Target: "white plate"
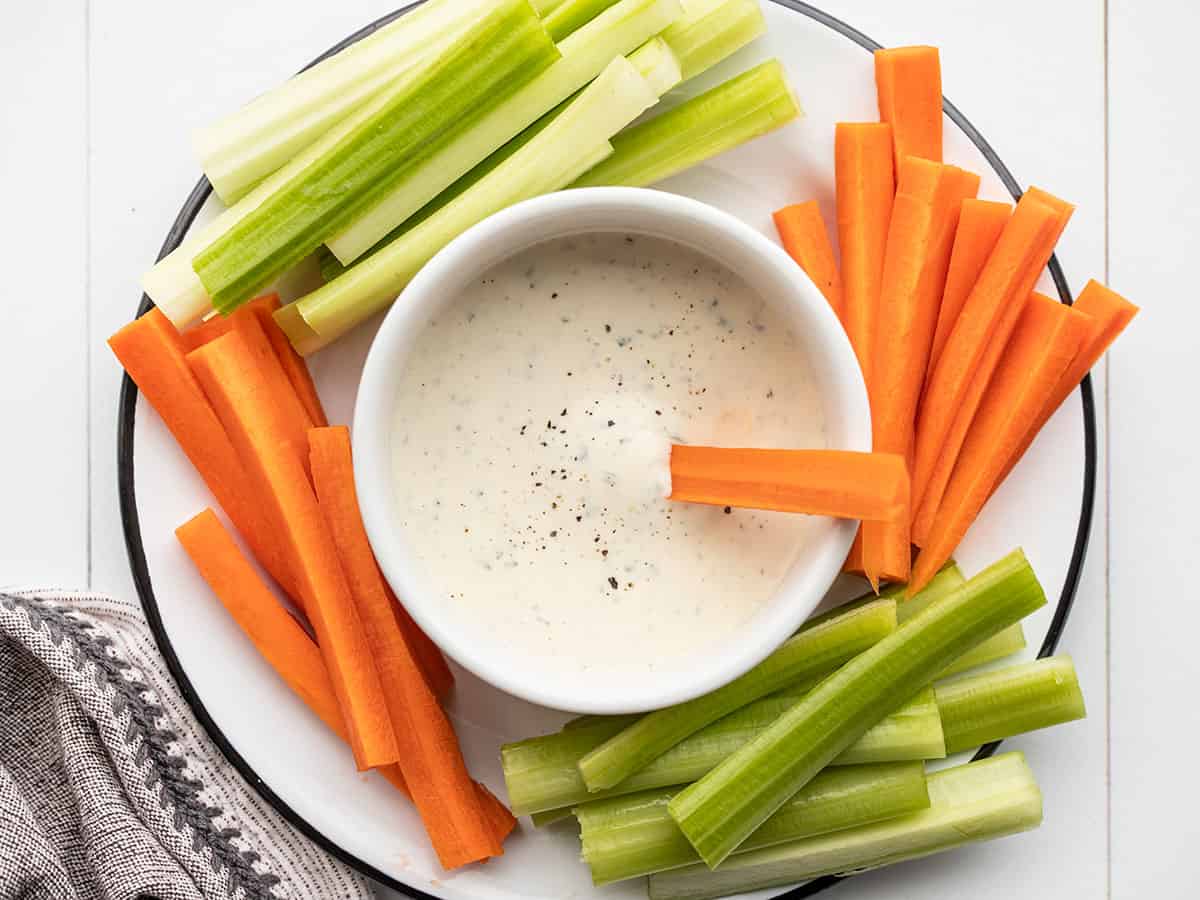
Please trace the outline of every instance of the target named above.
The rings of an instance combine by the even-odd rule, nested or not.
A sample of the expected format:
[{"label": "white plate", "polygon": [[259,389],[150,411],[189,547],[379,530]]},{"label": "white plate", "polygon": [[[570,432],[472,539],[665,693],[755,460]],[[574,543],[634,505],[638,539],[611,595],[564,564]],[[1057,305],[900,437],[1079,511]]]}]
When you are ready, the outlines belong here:
[{"label": "white plate", "polygon": [[[645,897],[642,880],[595,890],[578,858],[577,836],[567,826],[536,830],[523,820],[501,859],[447,875],[438,867],[413,808],[378,775],[357,773],[349,752],[276,677],[208,591],[174,538],[173,529],[213,501],[154,413],[132,416],[132,395],[122,405],[121,447],[122,505],[135,579],[168,660],[210,734],[263,795],[314,839],[366,873],[408,893],[460,900],[559,900],[576,897]],[[807,118],[660,185],[726,209],[775,238],[769,213],[785,204],[815,197],[833,222],[833,135],[835,122],[877,119],[871,56],[821,14],[802,5],[765,2],[769,34],[711,72],[669,95],[670,105],[772,56],[785,61]],[[1079,402],[1072,402],[1056,416],[971,531],[957,558],[969,574],[1017,546],[1024,546],[1052,601],[1026,624],[1033,652],[1047,634],[1070,568],[1085,493],[1085,425]],[[460,670],[452,712],[471,771],[504,798],[497,751],[501,743],[555,729],[565,716],[512,699]],[[349,421],[361,366],[375,328],[371,324],[311,361],[331,422]],[[1011,199],[999,176],[962,129],[946,121],[946,159],[983,174],[982,197]],[[851,578],[836,588],[839,598],[858,592]],[[133,499],[135,457],[137,505]]]}]

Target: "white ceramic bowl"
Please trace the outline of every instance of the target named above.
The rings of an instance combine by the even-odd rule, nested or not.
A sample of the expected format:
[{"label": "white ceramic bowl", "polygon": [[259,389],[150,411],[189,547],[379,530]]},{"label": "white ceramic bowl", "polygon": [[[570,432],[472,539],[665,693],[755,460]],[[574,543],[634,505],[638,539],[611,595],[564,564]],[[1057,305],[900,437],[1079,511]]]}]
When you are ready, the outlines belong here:
[{"label": "white ceramic bowl", "polygon": [[728,640],[675,664],[660,665],[652,680],[640,668],[623,676],[621,670],[548,672],[479,629],[471,629],[426,587],[424,576],[407,543],[393,487],[392,441],[398,384],[410,349],[431,317],[492,265],[534,244],[557,237],[595,231],[638,233],[670,239],[705,253],[741,275],[750,287],[787,314],[809,357],[823,402],[828,448],[869,451],[872,435],[866,390],[852,350],[836,318],[821,293],[777,245],[741,221],[699,201],[655,190],[627,188],[591,188],[557,193],[523,202],[488,218],[446,246],[413,279],[387,314],[368,355],[355,407],[353,438],[357,486],[367,531],[385,575],[415,620],[448,655],[484,680],[515,696],[549,707],[587,713],[639,712],[681,702],[720,687],[763,659],[811,614],[835,579],[853,539],[856,522],[825,519],[813,533],[774,596]]}]

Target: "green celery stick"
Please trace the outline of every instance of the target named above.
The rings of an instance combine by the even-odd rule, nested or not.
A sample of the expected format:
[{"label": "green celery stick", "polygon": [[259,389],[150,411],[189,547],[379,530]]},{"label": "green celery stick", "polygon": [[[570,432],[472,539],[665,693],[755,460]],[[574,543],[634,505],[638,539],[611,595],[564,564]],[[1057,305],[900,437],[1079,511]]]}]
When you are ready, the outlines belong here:
[{"label": "green celery stick", "polygon": [[560,42],[616,3],[618,0],[566,0],[544,16],[543,21],[547,31],[555,42]]},{"label": "green celery stick", "polygon": [[[817,776],[755,831],[737,851],[742,852],[881,821],[925,809],[930,805],[922,762],[830,768]],[[581,826],[582,857],[590,868],[594,884],[601,885],[696,863],[700,859],[670,816],[666,805],[677,791],[669,788],[584,804],[573,811]]]},{"label": "green celery stick", "polygon": [[[802,695],[775,695],[748,705],[688,737],[615,788],[594,793],[588,792],[577,767],[580,757],[624,727],[620,717],[594,717],[596,721],[580,723],[559,732],[505,745],[500,751],[511,808],[518,816],[551,810],[649,789],[681,785],[696,781],[767,728],[801,699]],[[860,737],[862,752],[853,744],[832,765],[852,764],[854,758],[883,762],[919,760],[944,756],[941,717],[925,692]],[[896,742],[889,752],[885,744],[888,740]],[[892,720],[904,723],[897,728]]]},{"label": "green celery stick", "polygon": [[801,114],[800,106],[789,85],[782,65],[776,60],[770,60],[621,133],[613,139],[614,154],[574,182],[571,187],[614,185],[643,186],[657,182],[786,124]]},{"label": "green celery stick", "polygon": [[[1022,624],[1017,622],[962,655],[939,674],[938,678],[945,678],[998,659],[1007,657],[1023,649],[1026,645]],[[964,579],[956,564],[951,562],[939,572],[926,588],[913,598],[904,599],[905,585],[892,585],[882,591],[880,596],[895,597],[898,604],[898,620],[903,623],[934,603],[949,595]]]},{"label": "green celery stick", "polygon": [[611,152],[608,138],[658,100],[650,84],[625,57],[616,57],[598,78],[582,91],[542,132],[451,203],[443,207],[413,229],[343,273],[340,277],[277,312],[276,319],[298,351],[306,355],[323,347],[375,313],[386,308],[419,269],[448,242],[489,215],[515,203],[562,188],[597,157],[587,158],[586,149],[603,147],[603,153]]},{"label": "green celery stick", "polygon": [[695,699],[647,714],[579,760],[579,768],[589,791],[612,788],[694,732],[753,701],[800,681],[827,673],[892,633],[896,627],[896,602],[888,598],[860,606],[844,614],[804,628],[749,671],[720,688]]},{"label": "green celery stick", "polygon": [[344,265],[349,265],[494,151],[594,79],[615,57],[629,53],[683,15],[679,0],[620,0],[557,45],[561,57],[520,87],[492,104],[459,129],[454,140],[445,143],[436,153],[428,154],[410,176],[377,193],[372,203],[342,226],[327,233],[325,243]]},{"label": "green celery stick", "polygon": [[386,93],[382,107],[328,152],[194,258],[193,266],[218,311],[226,312],[236,307],[412,176],[422,162],[454,143],[472,124],[525,85],[559,58],[559,53],[526,0],[499,0],[475,22],[462,38],[420,66]]},{"label": "green celery stick", "polygon": [[571,811],[568,807],[567,808],[553,809],[531,814],[530,819],[535,828],[543,828],[571,818]]},{"label": "green celery stick", "polygon": [[1084,718],[1086,711],[1075,668],[1069,656],[1062,655],[1014,665],[998,670],[937,683],[934,688],[942,719],[948,753],[954,753],[1014,735]]},{"label": "green celery stick", "polygon": [[875,724],[902,705],[950,663],[967,650],[1044,605],[1045,595],[1022,551],[1017,550],[971,579],[946,599],[929,607],[872,647],[843,666],[751,742],[670,801],[670,812],[709,867],[717,866],[784,802]]},{"label": "green celery stick", "polygon": [[734,856],[713,871],[700,864],[650,876],[649,897],[653,900],[703,900],[796,883],[826,875],[848,874],[932,855],[970,843],[1002,837],[1036,828],[1042,820],[1042,796],[1022,753],[1012,752],[927,775],[930,806],[927,810],[864,826]]}]

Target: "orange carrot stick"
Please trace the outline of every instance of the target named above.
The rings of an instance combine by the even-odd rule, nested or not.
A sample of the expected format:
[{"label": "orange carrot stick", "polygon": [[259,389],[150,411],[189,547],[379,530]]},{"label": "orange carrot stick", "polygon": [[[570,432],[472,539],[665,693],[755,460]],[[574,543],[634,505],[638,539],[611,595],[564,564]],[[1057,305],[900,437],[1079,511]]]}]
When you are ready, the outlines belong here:
[{"label": "orange carrot stick", "polygon": [[969,198],[964,200],[956,231],[926,376],[931,376],[941,352],[971,290],[977,281],[984,266],[1012,212],[1012,204]]},{"label": "orange carrot stick", "polygon": [[[981,182],[979,176],[951,166],[908,155],[900,165],[897,192],[891,218],[876,325],[877,340],[871,369],[873,448],[876,452],[906,455],[914,439],[914,421],[927,366],[962,201],[975,195]],[[911,557],[908,522],[870,522],[863,526],[863,563],[865,575],[874,586],[883,578],[894,581],[907,581]]]},{"label": "orange carrot stick", "polygon": [[895,163],[898,170],[905,157],[912,156],[938,162],[942,161],[943,133],[942,89],[939,53],[936,47],[916,46],[875,50],[876,85],[880,119],[893,127]]},{"label": "orange carrot stick", "polygon": [[287,445],[288,424],[282,411],[275,405],[260,366],[241,335],[232,332],[214,340],[188,355],[188,360],[266,505],[268,514],[286,546],[305,610],[317,634],[319,647],[334,686],[358,766],[364,769],[397,761],[399,753],[378,673],[335,549],[302,463]]},{"label": "orange carrot stick", "polygon": [[[939,460],[952,467],[966,431],[962,421],[955,430],[955,419],[961,415],[968,427],[982,393],[978,383],[972,392],[972,381],[987,383],[993,371],[982,366],[987,349],[992,346],[991,362],[998,358],[996,348],[1003,349],[1015,323],[1070,216],[1071,208],[1057,199],[1031,191],[1022,197],[969,295],[954,326],[926,388],[918,416],[912,473],[914,511],[923,503]],[[930,501],[935,511],[940,496]],[[952,429],[959,442],[951,442]]]},{"label": "orange carrot stick", "polygon": [[354,478],[349,430],[344,426],[311,429],[308,434],[310,460],[321,462],[321,472],[313,471],[314,485],[321,508],[342,561],[352,593],[360,607],[360,614],[366,623],[367,614],[362,608],[365,603],[373,609],[390,609],[401,637],[416,660],[431,691],[438,697],[446,696],[455,681],[442,653],[407,614],[384,580],[372,551],[362,518]]},{"label": "orange carrot stick", "polygon": [[897,520],[908,508],[908,478],[903,458],[897,455],[828,450],[744,449],[673,445],[671,454],[672,500],[736,507],[751,508],[869,520]]},{"label": "orange carrot stick", "polygon": [[349,431],[343,427],[312,429],[309,433],[312,474],[320,506],[347,573],[354,601],[365,629],[369,650],[379,666],[387,706],[401,750],[399,763],[440,862],[447,870],[503,853],[493,835],[463,759],[455,733],[428,684],[401,631],[363,529],[354,488]]},{"label": "orange carrot stick", "polygon": [[328,426],[328,420],[309,370],[302,357],[295,351],[287,337],[274,319],[274,312],[280,308],[278,294],[268,296],[267,301],[260,305],[256,301],[251,304],[259,320],[275,354],[300,402],[308,413],[308,418],[314,427]]},{"label": "orange carrot stick", "polygon": [[[231,317],[213,313],[211,317],[199,324],[180,333],[181,341],[184,352],[189,352],[228,332],[231,326]],[[279,305],[278,296],[274,294],[267,294],[254,299],[245,304],[241,308],[247,307],[277,309]]]},{"label": "orange carrot stick", "polygon": [[891,127],[881,123],[837,123],[835,134],[836,204],[844,290],[843,323],[869,388],[874,323],[878,302],[887,237],[895,189]]},{"label": "orange carrot stick", "polygon": [[296,594],[286,555],[261,509],[251,482],[221,423],[209,403],[186,361],[180,334],[158,309],[154,309],[121,329],[109,339],[110,347],[149,404],[155,409],[212,494],[272,577],[292,595]]},{"label": "orange carrot stick", "polygon": [[[333,688],[316,644],[279,603],[211,510],[206,510],[175,530],[179,540],[214,593],[267,662],[330,730],[348,743],[349,739]],[[502,841],[515,827],[515,818],[483,785],[477,784],[476,789],[497,839]],[[380,773],[408,798],[410,793],[399,766],[392,764],[378,768]]]},{"label": "orange carrot stick", "polygon": [[1080,350],[1043,404],[1035,422],[1025,434],[1016,450],[1010,458],[1003,473],[997,480],[996,487],[1003,482],[1053,414],[1078,386],[1084,377],[1138,313],[1139,308],[1120,295],[1094,280],[1090,280],[1078,296],[1073,308],[1089,317],[1090,327],[1081,344]]},{"label": "orange carrot stick", "polygon": [[843,314],[844,302],[843,283],[826,226],[816,200],[788,206],[776,211],[773,218],[784,248],[811,279],[826,298],[835,313],[841,318]]},{"label": "orange carrot stick", "polygon": [[916,560],[908,590],[909,597],[921,590],[946,562],[981,511],[1003,469],[1039,415],[1042,405],[1068,368],[1088,328],[1087,316],[1038,293],[1026,303],[979,407],[926,542]]}]

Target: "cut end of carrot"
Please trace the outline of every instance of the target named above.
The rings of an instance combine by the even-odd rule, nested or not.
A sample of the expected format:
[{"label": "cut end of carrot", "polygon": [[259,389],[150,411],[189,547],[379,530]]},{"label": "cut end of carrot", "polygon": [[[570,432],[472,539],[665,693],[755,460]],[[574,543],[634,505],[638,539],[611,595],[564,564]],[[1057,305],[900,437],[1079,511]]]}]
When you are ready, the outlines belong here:
[{"label": "cut end of carrot", "polygon": [[934,46],[914,46],[875,50],[876,83],[880,119],[893,126],[895,159],[898,166],[905,157],[912,156],[940,162],[942,158],[943,132],[942,88],[939,51]]},{"label": "cut end of carrot", "polygon": [[794,204],[776,211],[773,218],[784,248],[823,294],[835,313],[841,320],[844,303],[842,279],[837,263],[826,224],[815,199],[802,203]]}]

